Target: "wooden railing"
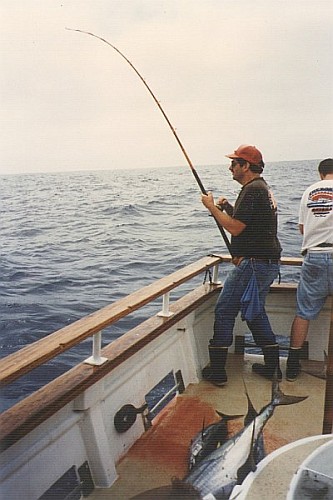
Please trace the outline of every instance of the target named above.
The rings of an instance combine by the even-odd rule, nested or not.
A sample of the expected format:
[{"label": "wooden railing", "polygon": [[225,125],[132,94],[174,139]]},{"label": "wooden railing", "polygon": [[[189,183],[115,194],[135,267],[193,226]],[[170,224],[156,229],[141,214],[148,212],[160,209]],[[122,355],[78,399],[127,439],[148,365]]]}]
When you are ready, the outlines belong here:
[{"label": "wooden railing", "polygon": [[[172,315],[165,317],[157,315],[152,316],[104,347],[101,353],[106,359],[105,363],[95,366],[85,362],[76,364],[73,368],[17,403],[0,415],[0,449],[5,449],[30,432],[86,390],[111,373],[116,367],[125,362],[144,347],[184,318],[212,296],[219,291],[219,286],[207,283],[200,286],[196,286],[194,290],[172,303]],[[136,292],[116,303],[116,310],[111,305],[103,310],[103,322],[100,317],[101,310],[90,316],[89,327],[84,325],[83,319],[77,322],[82,330],[79,336],[79,327],[73,323],[74,329],[68,327],[52,334],[54,346],[51,351],[49,344],[44,345],[46,338],[31,345],[31,351],[27,348],[20,350],[15,358],[20,365],[14,372],[13,354],[2,361],[2,371],[3,377],[15,379],[17,374],[29,370],[29,360],[34,359],[35,366],[48,356],[57,351],[56,346],[59,341],[59,333],[77,333],[75,342],[85,334],[91,334],[90,329],[97,329],[97,325],[109,324],[137,309],[141,303],[147,303],[148,298],[157,297],[201,272],[222,261],[223,257],[203,258],[194,264],[174,273],[166,279],[155,282],[153,287],[146,287]],[[19,353],[25,352],[25,358],[20,359]],[[122,309],[118,307],[120,301],[123,305]],[[74,338],[69,341],[74,342]]]},{"label": "wooden railing", "polygon": [[[223,262],[230,262],[232,258],[228,255],[211,255],[203,258],[187,266],[136,291],[120,300],[97,311],[39,340],[8,356],[0,361],[0,386],[13,381],[60,354],[78,344],[87,338],[99,333],[100,331],[147,304],[162,296],[206,270],[214,267],[216,271],[218,265]],[[303,259],[295,258],[283,258],[280,264],[289,265],[301,265]],[[212,279],[218,275],[215,271]],[[92,362],[91,364],[100,364]]]},{"label": "wooden railing", "polygon": [[230,262],[230,256],[207,256],[151,284],[136,291],[120,300],[97,311],[25,347],[0,361],[0,384],[3,385],[13,381],[60,354],[99,332],[103,329],[161,296],[167,293],[206,270],[216,266],[223,261]]},{"label": "wooden railing", "polygon": [[[100,366],[84,363],[80,363],[67,372],[4,412],[0,417],[0,445],[4,449],[10,446],[83,392],[101,379],[151,341],[175,324],[214,294],[220,290],[214,283],[217,278],[217,267],[220,263],[232,261],[229,255],[214,255],[205,257],[151,284],[98,311],[71,324],[3,359],[0,363],[0,379],[2,384],[9,383],[54,357],[84,340],[159,297],[167,293],[205,271],[213,268],[212,286],[202,285],[172,304],[172,316],[155,315],[111,343],[101,351],[107,361]],[[302,259],[291,258],[280,261],[286,265],[301,265]],[[275,286],[279,292],[279,285]]]}]

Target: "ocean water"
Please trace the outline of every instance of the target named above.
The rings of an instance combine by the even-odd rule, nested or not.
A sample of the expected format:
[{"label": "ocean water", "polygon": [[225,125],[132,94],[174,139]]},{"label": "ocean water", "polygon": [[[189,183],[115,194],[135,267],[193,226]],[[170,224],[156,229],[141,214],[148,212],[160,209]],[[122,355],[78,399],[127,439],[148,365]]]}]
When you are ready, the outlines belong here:
[{"label": "ocean water", "polygon": [[[189,168],[185,165],[181,167],[150,169],[31,174],[0,176],[1,231],[0,250],[0,356],[4,357],[39,339],[204,256],[213,253],[228,253],[214,220],[201,203],[199,189]],[[298,231],[298,207],[302,193],[307,186],[318,179],[317,168],[318,160],[268,163],[263,176],[273,189],[279,208],[279,234],[284,256],[300,256],[301,237]],[[91,354],[91,339],[82,343],[3,389],[1,393],[1,410],[5,409],[84,359]],[[212,190],[216,196],[224,195],[233,203],[241,187],[233,180],[226,165],[196,167],[206,190]],[[161,302],[150,305],[103,331],[103,344],[110,342],[161,308]],[[282,280],[298,281],[299,270],[281,267]],[[171,300],[178,296],[172,293]]]}]

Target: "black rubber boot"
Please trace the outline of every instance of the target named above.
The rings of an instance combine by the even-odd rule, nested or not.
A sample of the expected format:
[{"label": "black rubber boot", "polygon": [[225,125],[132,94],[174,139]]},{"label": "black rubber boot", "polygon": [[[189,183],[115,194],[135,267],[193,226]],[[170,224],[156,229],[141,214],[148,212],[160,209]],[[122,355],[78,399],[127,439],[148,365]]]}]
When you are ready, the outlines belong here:
[{"label": "black rubber boot", "polygon": [[226,360],[227,360],[228,348],[226,347],[219,347],[210,345],[209,348],[210,366],[203,368],[202,375],[204,379],[218,386],[224,386],[227,382],[227,376],[225,368]]},{"label": "black rubber boot", "polygon": [[282,373],[280,369],[279,362],[279,348],[278,343],[274,345],[268,346],[262,348],[264,356],[264,360],[265,364],[255,363],[252,366],[252,370],[256,373],[270,380],[271,380],[276,372],[278,381],[282,381]]},{"label": "black rubber boot", "polygon": [[286,377],[288,381],[292,382],[296,380],[299,375],[301,371],[301,366],[299,361],[301,352],[301,348],[289,348],[289,352],[287,362]]}]

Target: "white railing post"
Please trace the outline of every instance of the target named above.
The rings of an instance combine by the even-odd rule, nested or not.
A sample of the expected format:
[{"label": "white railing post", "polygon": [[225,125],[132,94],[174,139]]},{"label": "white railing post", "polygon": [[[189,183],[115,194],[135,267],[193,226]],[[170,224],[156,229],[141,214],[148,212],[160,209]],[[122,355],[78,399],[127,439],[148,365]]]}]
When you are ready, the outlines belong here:
[{"label": "white railing post", "polygon": [[92,365],[101,365],[108,360],[104,357],[101,357],[101,342],[102,338],[101,336],[101,332],[99,332],[93,335],[93,341],[92,356],[88,358],[84,361],[84,363]]},{"label": "white railing post", "polygon": [[173,314],[169,309],[169,302],[170,292],[166,292],[163,296],[163,303],[162,310],[161,312],[157,314],[157,316],[162,317],[169,317]]},{"label": "white railing post", "polygon": [[219,264],[216,264],[213,268],[212,284],[216,285],[220,285],[221,283],[221,281],[219,279],[218,281]]}]

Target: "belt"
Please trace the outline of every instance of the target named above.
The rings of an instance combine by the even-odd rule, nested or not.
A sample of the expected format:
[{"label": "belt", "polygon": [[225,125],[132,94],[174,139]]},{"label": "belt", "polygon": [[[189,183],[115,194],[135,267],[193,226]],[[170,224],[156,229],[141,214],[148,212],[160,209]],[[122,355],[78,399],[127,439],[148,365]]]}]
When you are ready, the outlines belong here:
[{"label": "belt", "polygon": [[[333,248],[333,244],[324,242],[319,244],[318,243],[317,248]],[[307,254],[308,250],[307,249],[305,250],[301,253],[304,257]]]},{"label": "belt", "polygon": [[270,264],[277,264],[281,261],[278,259],[261,258],[251,257],[251,260],[256,261],[262,262]]},{"label": "belt", "polygon": [[237,266],[245,259],[249,259],[253,261],[263,262],[269,264],[277,264],[281,261],[278,259],[259,258],[251,257],[246,257],[240,256],[242,257],[233,257],[231,262]]}]

